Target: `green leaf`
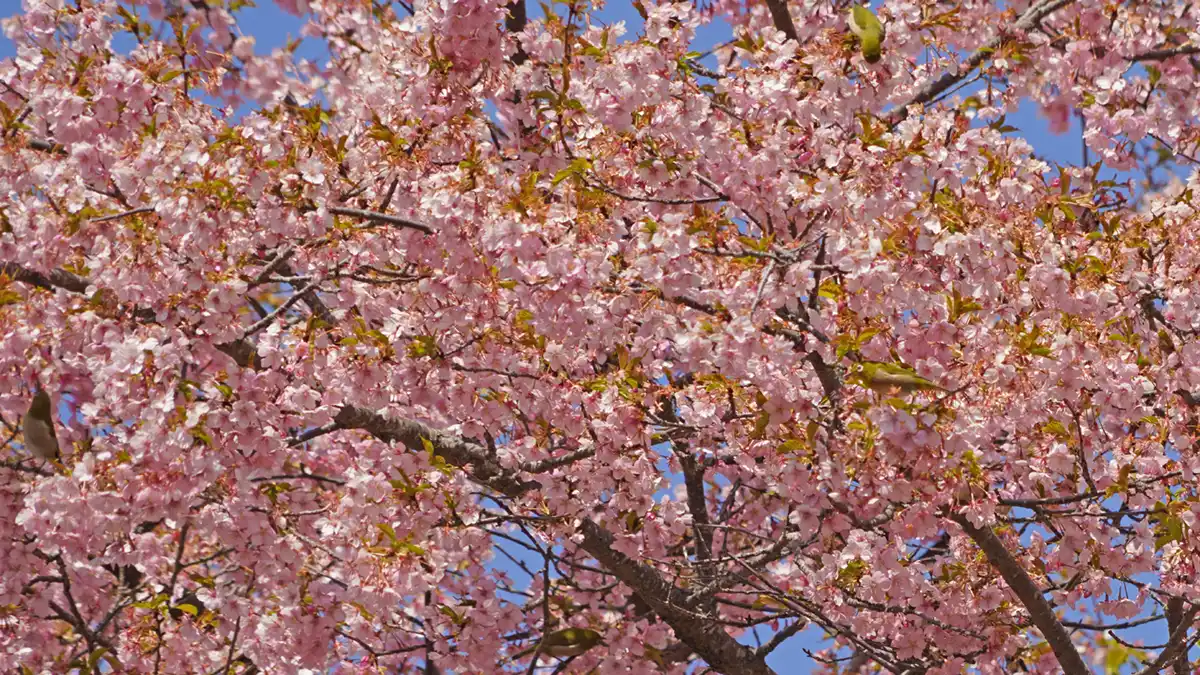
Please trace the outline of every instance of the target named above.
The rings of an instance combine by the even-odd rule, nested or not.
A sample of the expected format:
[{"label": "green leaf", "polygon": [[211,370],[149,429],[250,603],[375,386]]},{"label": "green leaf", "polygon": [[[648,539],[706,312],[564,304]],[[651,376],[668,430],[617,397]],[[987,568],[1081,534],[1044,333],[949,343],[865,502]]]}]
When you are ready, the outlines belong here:
[{"label": "green leaf", "polygon": [[394,546],[399,540],[393,527],[387,523],[377,523],[376,527],[387,536]]},{"label": "green leaf", "polygon": [[0,307],[20,303],[23,299],[19,292],[9,289],[0,289]]},{"label": "green leaf", "polygon": [[1047,433],[1059,439],[1066,439],[1070,437],[1070,433],[1060,420],[1052,419],[1042,425],[1039,430],[1045,433]]},{"label": "green leaf", "polygon": [[407,348],[407,353],[410,358],[420,358],[433,356],[438,353],[438,349],[436,341],[434,337],[427,335],[423,335],[417,337],[410,341]]},{"label": "green leaf", "polygon": [[190,431],[194,440],[201,443],[206,446],[213,447],[213,440],[203,427],[203,422],[194,427]]},{"label": "green leaf", "polygon": [[194,617],[199,616],[199,609],[196,605],[188,603],[182,603],[173,607],[179,610]]},{"label": "green leaf", "polygon": [[843,294],[842,288],[838,282],[832,279],[824,279],[820,286],[818,292],[819,297],[837,301]]},{"label": "green leaf", "polygon": [[1185,540],[1185,524],[1181,519],[1173,515],[1164,515],[1161,518],[1159,527],[1155,529],[1156,535],[1155,543],[1156,551],[1173,542]]},{"label": "green leaf", "polygon": [[443,604],[438,606],[438,612],[447,617],[456,625],[460,627],[464,626],[467,622],[467,619],[462,615],[449,606]]},{"label": "green leaf", "polygon": [[807,448],[805,442],[799,439],[790,439],[779,445],[776,452],[781,455],[794,455],[803,453]]},{"label": "green leaf", "polygon": [[770,423],[770,413],[764,410],[759,412],[755,420],[754,429],[750,435],[750,439],[759,439],[763,437]]},{"label": "green leaf", "polygon": [[1162,78],[1162,72],[1156,66],[1148,65],[1144,67],[1148,74],[1150,88],[1153,89]]},{"label": "green leaf", "polygon": [[99,647],[90,654],[89,655],[87,661],[88,670],[95,671],[100,660],[105,659],[109,652],[105,647]]},{"label": "green leaf", "polygon": [[556,173],[551,182],[552,186],[556,186],[563,181],[575,176],[580,176],[592,168],[592,163],[588,160],[582,158],[578,158],[574,160],[565,168]]},{"label": "green leaf", "polygon": [[859,558],[849,562],[843,567],[839,569],[835,583],[838,587],[844,590],[851,591],[855,590],[863,577],[869,572],[869,567],[867,563]]},{"label": "green leaf", "polygon": [[1078,219],[1074,211],[1069,204],[1060,201],[1057,206],[1060,211],[1069,221],[1074,222]]}]

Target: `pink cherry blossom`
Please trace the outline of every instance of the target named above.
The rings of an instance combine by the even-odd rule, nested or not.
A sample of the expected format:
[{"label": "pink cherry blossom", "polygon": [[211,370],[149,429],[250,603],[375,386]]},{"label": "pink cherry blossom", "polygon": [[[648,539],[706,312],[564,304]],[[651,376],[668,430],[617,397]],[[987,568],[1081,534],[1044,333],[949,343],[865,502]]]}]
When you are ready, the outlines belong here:
[{"label": "pink cherry blossom", "polygon": [[[10,672],[277,673],[715,672],[754,675],[790,672],[995,673],[1190,672],[1200,589],[1196,443],[1200,398],[1200,188],[1195,15],[1184,2],[884,3],[873,8],[888,30],[878,64],[856,59],[843,7],[792,2],[553,3],[549,15],[517,2],[278,2],[329,55],[311,62],[250,34],[236,3],[29,0],[3,25],[15,55],[0,63],[0,186],[0,447],[4,451],[0,499],[0,667]],[[60,460],[40,461],[25,450],[24,417],[37,388],[49,394]],[[541,637],[566,627],[594,629],[604,642],[568,660],[537,649]],[[1079,115],[1069,166],[1014,116],[1026,102],[1061,141]],[[704,56],[713,30],[733,38]]]}]

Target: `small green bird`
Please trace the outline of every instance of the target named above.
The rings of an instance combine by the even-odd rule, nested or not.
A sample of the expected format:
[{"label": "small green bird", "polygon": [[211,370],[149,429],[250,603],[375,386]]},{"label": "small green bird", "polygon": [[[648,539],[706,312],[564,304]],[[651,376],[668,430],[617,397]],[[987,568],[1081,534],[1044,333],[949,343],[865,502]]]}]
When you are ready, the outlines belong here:
[{"label": "small green bird", "polygon": [[[541,642],[540,653],[557,658],[566,658],[578,656],[588,651],[602,642],[602,634],[592,629],[571,627],[552,632],[544,636]],[[518,659],[537,650],[535,646],[512,657]]]},{"label": "small green bird", "polygon": [[919,375],[912,369],[902,364],[865,361],[853,365],[848,379],[860,385],[881,393],[898,390],[908,393],[915,391],[946,391],[943,387]]},{"label": "small green bird", "polygon": [[864,5],[854,4],[849,11],[848,20],[849,29],[859,38],[864,59],[869,63],[875,63],[880,60],[882,44],[886,37],[886,30],[874,13]]},{"label": "small green bird", "polygon": [[59,458],[59,446],[53,425],[51,400],[47,392],[39,387],[33,398],[30,406],[23,419],[23,426],[24,446],[34,455],[44,460],[55,461]]},{"label": "small green bird", "polygon": [[194,591],[188,590],[178,600],[174,606],[169,607],[169,614],[173,620],[180,621],[186,613],[194,617],[199,617],[207,611],[205,604],[198,598]]}]

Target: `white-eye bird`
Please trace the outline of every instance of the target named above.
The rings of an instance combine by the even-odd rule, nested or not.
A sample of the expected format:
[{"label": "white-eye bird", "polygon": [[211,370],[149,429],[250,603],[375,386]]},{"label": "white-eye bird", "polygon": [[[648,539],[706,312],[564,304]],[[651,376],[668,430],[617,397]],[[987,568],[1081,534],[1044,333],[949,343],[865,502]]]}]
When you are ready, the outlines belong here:
[{"label": "white-eye bird", "polygon": [[944,391],[944,388],[929,380],[920,376],[912,369],[902,364],[863,361],[855,364],[851,369],[848,379],[860,385],[880,393],[898,390],[908,393],[915,391]]},{"label": "white-eye bird", "polygon": [[850,8],[848,16],[848,23],[850,30],[859,38],[864,59],[869,63],[875,63],[880,60],[882,44],[886,36],[885,28],[873,12],[864,5],[856,4]]},{"label": "white-eye bird", "polygon": [[51,399],[45,390],[39,388],[32,399],[31,404],[23,419],[22,426],[25,447],[35,456],[45,460],[56,461],[59,456],[59,446],[54,428]]},{"label": "white-eye bird", "polygon": [[[544,636],[541,642],[539,653],[558,658],[566,658],[578,656],[593,648],[602,642],[602,634],[592,629],[571,627],[552,632]],[[514,656],[515,660],[535,651],[537,647],[526,650]]]}]

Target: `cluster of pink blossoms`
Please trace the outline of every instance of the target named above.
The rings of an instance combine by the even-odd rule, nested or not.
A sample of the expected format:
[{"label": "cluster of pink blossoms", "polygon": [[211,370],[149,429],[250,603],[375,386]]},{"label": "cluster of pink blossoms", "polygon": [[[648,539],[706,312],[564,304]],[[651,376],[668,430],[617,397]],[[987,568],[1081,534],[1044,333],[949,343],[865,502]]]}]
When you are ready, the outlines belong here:
[{"label": "cluster of pink blossoms", "polygon": [[[544,15],[519,0],[280,0],[329,53],[319,64],[260,46],[239,24],[240,1],[28,0],[3,26],[17,53],[0,64],[0,671],[27,673],[687,673],[704,664],[729,675],[799,672],[986,673],[1192,672],[1200,592],[1200,449],[1200,13],[1186,0],[890,1],[874,7],[887,29],[881,61],[867,64],[846,27],[846,5],[780,0],[633,1],[627,21],[606,26],[584,0],[557,0]],[[1080,125],[1086,163],[1053,166],[1004,118],[1032,101],[1059,132]],[[37,387],[51,394],[60,460],[29,455],[21,422]],[[569,627],[602,640],[567,653],[540,641]],[[698,29],[716,22],[732,33],[710,56],[693,51]]]}]

